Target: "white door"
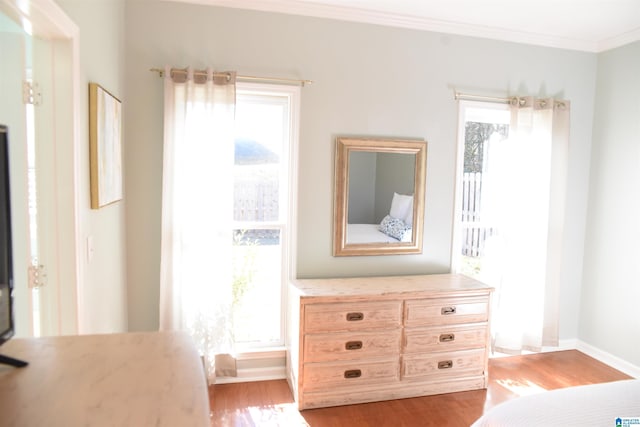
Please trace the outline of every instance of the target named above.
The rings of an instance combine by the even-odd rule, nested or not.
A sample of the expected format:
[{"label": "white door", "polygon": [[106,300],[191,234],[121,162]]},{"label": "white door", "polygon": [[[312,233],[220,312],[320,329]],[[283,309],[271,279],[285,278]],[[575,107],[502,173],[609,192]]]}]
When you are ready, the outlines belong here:
[{"label": "white door", "polygon": [[72,259],[75,265],[75,250],[65,251],[64,239],[74,240],[75,234],[65,236],[63,224],[69,223],[61,215],[60,201],[69,189],[65,189],[60,169],[60,157],[68,153],[58,137],[66,127],[65,109],[59,109],[59,77],[53,77],[65,70],[64,59],[69,50],[67,44],[26,34],[12,19],[0,13],[0,54],[2,58],[0,69],[0,86],[2,93],[0,100],[0,122],[9,126],[10,154],[10,168],[14,262],[14,312],[17,336],[38,336],[77,332],[77,311],[74,268],[65,288],[60,288],[60,266]]},{"label": "white door", "polygon": [[0,63],[0,122],[9,128],[9,157],[10,171],[13,243],[14,297],[16,336],[33,336],[33,324],[31,295],[27,287],[30,246],[29,239],[27,161],[26,143],[27,139],[27,117],[22,98],[22,83],[24,78],[28,38],[21,28],[5,15],[0,14],[0,55],[3,59]]}]

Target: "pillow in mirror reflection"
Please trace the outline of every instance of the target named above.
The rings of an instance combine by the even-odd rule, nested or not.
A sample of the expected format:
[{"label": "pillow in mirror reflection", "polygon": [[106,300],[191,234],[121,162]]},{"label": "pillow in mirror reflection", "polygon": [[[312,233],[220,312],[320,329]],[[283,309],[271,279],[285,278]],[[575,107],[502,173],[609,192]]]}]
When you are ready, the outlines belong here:
[{"label": "pillow in mirror reflection", "polygon": [[379,229],[383,233],[400,241],[406,241],[407,235],[411,236],[411,227],[406,224],[402,219],[396,218],[390,215],[386,215],[380,224]]},{"label": "pillow in mirror reflection", "polygon": [[389,215],[394,218],[401,219],[404,223],[410,227],[412,227],[413,213],[413,195],[405,195],[394,192],[390,210]]}]

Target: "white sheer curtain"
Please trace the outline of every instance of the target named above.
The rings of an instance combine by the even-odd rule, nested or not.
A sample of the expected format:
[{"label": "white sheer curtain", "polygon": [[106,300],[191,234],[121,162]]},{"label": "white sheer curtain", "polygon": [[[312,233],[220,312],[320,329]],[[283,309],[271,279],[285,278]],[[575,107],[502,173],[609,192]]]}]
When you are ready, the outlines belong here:
[{"label": "white sheer curtain", "polygon": [[173,73],[168,67],[165,71],[164,130],[160,297],[160,330],[187,330],[193,337],[204,360],[209,380],[212,384],[216,371],[216,356],[232,351],[231,320],[231,259],[233,190],[231,177],[234,158],[235,73],[227,75],[214,74],[210,69],[205,74],[188,69],[186,73]]},{"label": "white sheer curtain", "polygon": [[492,224],[495,234],[486,243],[482,279],[496,288],[494,295],[492,331],[494,351],[516,354],[523,350],[540,351],[542,346],[558,346],[558,294],[560,285],[565,211],[567,159],[569,132],[569,102],[527,97],[514,99],[511,104],[511,121],[508,139],[489,141],[488,157],[483,179],[482,214],[484,219]]}]

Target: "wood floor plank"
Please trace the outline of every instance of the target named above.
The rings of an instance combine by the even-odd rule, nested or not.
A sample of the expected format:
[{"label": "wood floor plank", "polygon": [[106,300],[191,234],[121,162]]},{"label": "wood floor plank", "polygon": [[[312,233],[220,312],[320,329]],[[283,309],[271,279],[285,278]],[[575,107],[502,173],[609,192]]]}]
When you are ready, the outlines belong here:
[{"label": "wood floor plank", "polygon": [[216,385],[210,388],[211,426],[246,427],[260,426],[363,427],[468,426],[490,408],[505,401],[524,395],[573,386],[629,379],[630,377],[576,350],[489,359],[489,384],[487,390],[472,391],[389,401],[298,411],[285,380]]}]

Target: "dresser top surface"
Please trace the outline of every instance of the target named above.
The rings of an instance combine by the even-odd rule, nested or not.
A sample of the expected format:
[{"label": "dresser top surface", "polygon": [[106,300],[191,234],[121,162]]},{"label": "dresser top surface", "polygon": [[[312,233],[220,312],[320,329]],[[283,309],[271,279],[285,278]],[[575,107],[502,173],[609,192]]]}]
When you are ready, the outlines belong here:
[{"label": "dresser top surface", "polygon": [[441,296],[453,296],[465,294],[487,295],[494,289],[479,281],[464,275],[456,274],[434,274],[432,275],[393,276],[311,279],[297,279],[292,281],[292,285],[297,291],[301,299],[310,298],[322,298],[351,297],[355,298],[371,296],[394,298],[422,297],[426,294]]},{"label": "dresser top surface", "polygon": [[141,332],[137,333],[11,339],[1,349],[3,354],[28,361],[29,365],[23,368],[0,367],[0,412],[3,426],[139,426],[209,426],[209,407],[207,387],[201,361],[192,339],[183,332]]}]

